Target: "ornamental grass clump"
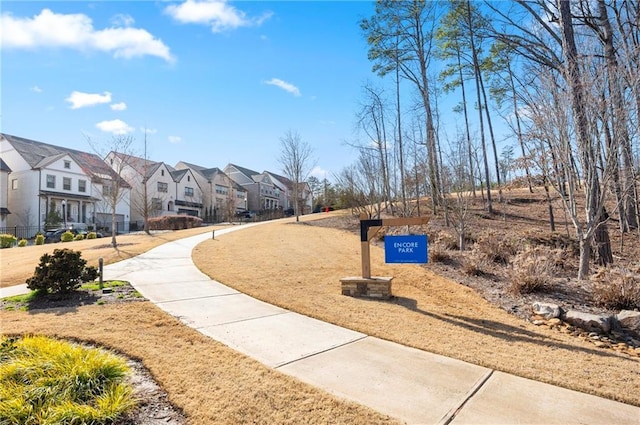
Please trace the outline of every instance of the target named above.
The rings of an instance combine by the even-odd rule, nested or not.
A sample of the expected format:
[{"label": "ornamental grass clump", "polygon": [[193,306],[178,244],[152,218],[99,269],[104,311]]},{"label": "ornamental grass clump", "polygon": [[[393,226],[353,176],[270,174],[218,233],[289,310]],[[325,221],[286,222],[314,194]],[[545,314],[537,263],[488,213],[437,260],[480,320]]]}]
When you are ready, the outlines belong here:
[{"label": "ornamental grass clump", "polygon": [[33,425],[64,424],[108,424],[113,423],[134,407],[133,389],[124,381],[130,372],[125,360],[101,349],[87,348],[66,342],[40,336],[27,336],[19,339],[2,336],[0,340],[0,423]]},{"label": "ornamental grass clump", "polygon": [[74,240],[75,236],[71,231],[65,231],[61,236],[61,242],[70,242]]},{"label": "ornamental grass clump", "polygon": [[525,294],[544,290],[550,285],[559,263],[558,259],[562,257],[562,250],[556,250],[541,246],[532,248],[528,247],[514,257],[509,273],[509,277],[511,281],[510,288],[511,292],[515,294]]},{"label": "ornamental grass clump", "polygon": [[81,252],[68,249],[55,249],[52,254],[45,254],[41,256],[39,265],[35,269],[34,274],[31,278],[27,279],[27,287],[32,290],[43,291],[54,294],[67,294],[79,288],[82,283],[92,281],[96,279],[98,274],[96,268],[92,266],[86,266],[86,260],[81,258]]},{"label": "ornamental grass clump", "polygon": [[620,267],[608,267],[601,268],[590,277],[593,284],[593,296],[596,303],[601,306],[611,309],[633,309],[640,308],[640,268],[632,269],[627,269]]},{"label": "ornamental grass clump", "polygon": [[0,248],[9,248],[13,246],[16,242],[17,238],[13,235],[9,234],[0,234]]}]

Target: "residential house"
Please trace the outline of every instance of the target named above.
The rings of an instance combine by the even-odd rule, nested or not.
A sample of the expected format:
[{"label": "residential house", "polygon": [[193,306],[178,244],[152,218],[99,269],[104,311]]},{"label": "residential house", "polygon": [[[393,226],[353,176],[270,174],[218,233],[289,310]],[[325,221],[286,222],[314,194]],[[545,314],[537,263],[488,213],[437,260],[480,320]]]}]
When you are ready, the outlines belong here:
[{"label": "residential house", "polygon": [[107,155],[106,161],[115,170],[120,170],[123,177],[132,187],[131,206],[132,221],[135,221],[138,227],[143,227],[145,215],[151,218],[156,216],[178,214],[187,214],[201,217],[202,207],[202,192],[192,172],[179,171],[162,162],[157,162],[117,152],[112,152]]},{"label": "residential house", "polygon": [[247,191],[227,176],[223,171],[218,168],[209,168],[181,161],[176,164],[175,169],[179,170],[190,169],[202,189],[204,210],[203,217],[206,222],[216,222],[232,220],[235,215],[243,211],[247,210]]},{"label": "residential house", "polygon": [[27,226],[32,229],[30,236],[49,227],[58,226],[71,226],[76,223],[86,224],[91,227],[110,226],[112,212],[114,208],[119,230],[127,231],[126,224],[129,218],[130,186],[122,179],[97,155],[53,145],[6,134],[0,134],[0,156],[11,170],[8,185],[8,207],[13,212],[7,219],[7,226]]},{"label": "residential house", "polygon": [[172,169],[171,174],[175,183],[175,204],[178,214],[184,214],[201,217],[203,213],[203,191],[201,187],[198,183],[193,172],[189,169],[179,170]]},{"label": "residential house", "polygon": [[6,216],[11,213],[8,208],[8,190],[9,174],[11,173],[11,169],[5,162],[1,157],[0,160],[0,228],[6,228]]},{"label": "residential house", "polygon": [[260,212],[267,212],[271,211],[282,210],[282,206],[283,194],[281,190],[274,182],[267,172],[259,173],[249,169],[233,164],[228,164],[224,170],[225,174],[247,191],[247,209],[251,211]]},{"label": "residential house", "polygon": [[[294,208],[294,200],[295,194],[293,181],[288,178],[266,170],[263,172],[268,174],[276,186],[279,187],[283,194],[283,208],[286,210]],[[299,187],[297,195],[298,197],[298,210],[299,214],[309,214],[312,210],[312,194],[309,185],[305,182],[299,183]]]}]

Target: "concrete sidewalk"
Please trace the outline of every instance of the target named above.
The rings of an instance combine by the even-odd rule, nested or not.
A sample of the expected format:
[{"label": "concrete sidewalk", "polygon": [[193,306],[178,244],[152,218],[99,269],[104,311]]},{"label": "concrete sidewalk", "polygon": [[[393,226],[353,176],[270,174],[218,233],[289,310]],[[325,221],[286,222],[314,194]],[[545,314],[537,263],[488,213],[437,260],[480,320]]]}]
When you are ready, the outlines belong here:
[{"label": "concrete sidewalk", "polygon": [[[522,378],[393,343],[313,319],[254,299],[210,279],[196,268],[191,259],[191,250],[199,243],[212,237],[207,233],[160,246],[140,256],[105,267],[105,279],[127,279],[141,294],[184,323],[240,352],[254,358],[268,366],[332,393],[412,424],[640,424],[640,408]],[[216,231],[216,237],[250,226],[245,225]],[[8,291],[1,291],[0,297],[9,295]]]}]

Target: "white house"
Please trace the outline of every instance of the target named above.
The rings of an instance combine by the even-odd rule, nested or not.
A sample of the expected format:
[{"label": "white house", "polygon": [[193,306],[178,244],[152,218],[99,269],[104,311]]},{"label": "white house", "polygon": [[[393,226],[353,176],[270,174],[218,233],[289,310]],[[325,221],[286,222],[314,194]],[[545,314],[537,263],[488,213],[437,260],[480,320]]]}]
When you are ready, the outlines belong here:
[{"label": "white house", "polygon": [[[130,186],[123,180],[97,155],[57,146],[6,134],[0,134],[0,156],[11,170],[8,185],[8,207],[12,212],[7,219],[7,226],[27,226],[33,229],[30,236],[49,227],[70,226],[76,223],[82,223],[92,227],[110,226],[113,208],[115,208],[116,220],[125,232],[124,223],[128,220],[129,207]],[[119,194],[118,199],[114,199],[111,195],[115,188]]]},{"label": "white house", "polygon": [[114,152],[107,154],[106,162],[115,170],[120,170],[123,177],[132,187],[131,206],[132,220],[136,221],[142,227],[146,209],[150,218],[163,215],[184,214],[202,216],[202,202],[203,196],[202,191],[193,173],[189,170],[176,170],[164,163],[152,161],[130,155]]},{"label": "white house", "polygon": [[[11,172],[11,168],[6,164],[2,158],[0,158],[0,228],[6,228],[6,221],[7,215],[11,213],[8,208],[8,188],[9,175]],[[0,234],[2,231],[0,229]]]},{"label": "white house", "polygon": [[176,164],[175,169],[180,170],[189,169],[193,174],[202,190],[203,198],[202,202],[204,210],[203,217],[205,221],[212,222],[218,222],[228,220],[232,220],[234,215],[242,211],[247,210],[247,191],[227,176],[223,171],[218,168],[209,168],[181,161]]}]

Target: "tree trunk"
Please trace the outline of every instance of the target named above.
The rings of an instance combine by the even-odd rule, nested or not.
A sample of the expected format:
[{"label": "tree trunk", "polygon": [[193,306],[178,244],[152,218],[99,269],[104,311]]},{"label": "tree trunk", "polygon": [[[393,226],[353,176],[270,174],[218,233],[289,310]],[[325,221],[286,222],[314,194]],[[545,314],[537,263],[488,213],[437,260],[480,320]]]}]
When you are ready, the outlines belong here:
[{"label": "tree trunk", "polygon": [[[488,161],[486,146],[486,142],[482,109],[487,106],[483,104],[481,93],[481,81],[480,72],[474,38],[472,30],[470,25],[470,37],[471,51],[473,59],[473,65],[476,87],[476,96],[478,104],[479,119],[481,143],[482,143],[482,151],[484,163],[485,178],[487,186],[487,205],[489,214],[493,214],[493,208],[491,194],[491,185]],[[468,21],[471,22],[471,12],[469,0],[467,0],[467,7]]]}]

